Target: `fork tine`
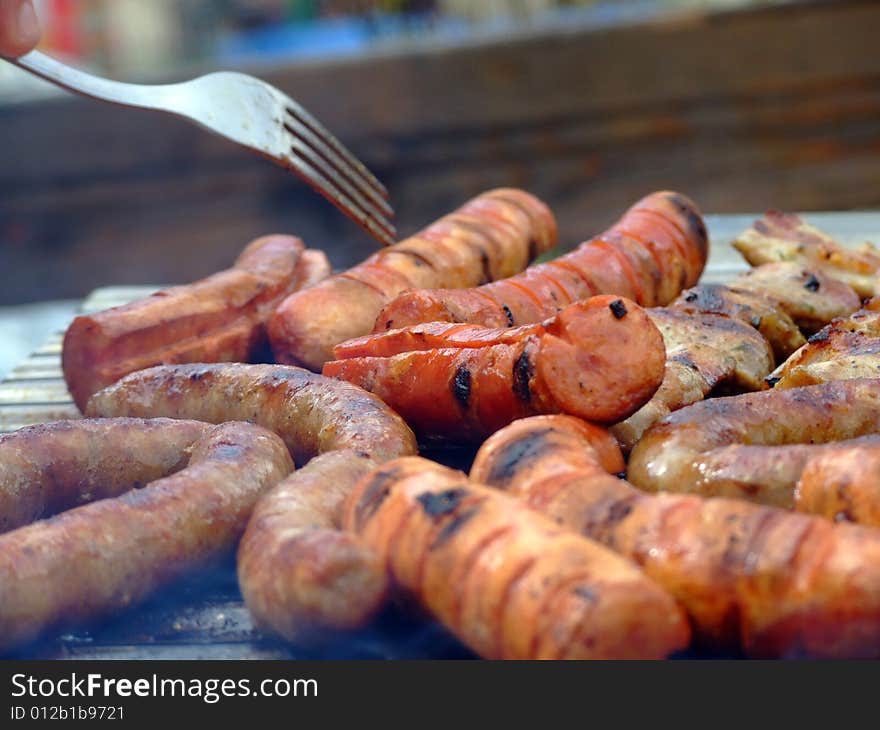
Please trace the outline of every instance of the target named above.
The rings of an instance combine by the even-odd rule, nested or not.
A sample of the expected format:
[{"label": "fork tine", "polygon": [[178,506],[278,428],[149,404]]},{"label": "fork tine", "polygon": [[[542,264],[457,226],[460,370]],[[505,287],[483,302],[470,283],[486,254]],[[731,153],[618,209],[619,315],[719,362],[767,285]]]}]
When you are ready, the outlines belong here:
[{"label": "fork tine", "polygon": [[338,156],[347,162],[349,167],[359,172],[362,177],[369,181],[370,186],[379,192],[384,199],[389,199],[388,191],[385,187],[366,167],[362,162],[347,149],[344,145],[304,108],[292,99],[286,97],[287,110],[289,114],[298,120],[335,151]]},{"label": "fork tine", "polygon": [[307,145],[294,136],[290,141],[291,152],[314,170],[320,171],[323,177],[332,186],[334,194],[340,199],[344,198],[347,204],[353,204],[364,214],[368,216],[392,238],[395,233],[395,229],[387,214],[376,206],[372,201],[367,199],[351,184],[347,178],[339,174],[335,168],[324,164],[324,159],[318,155]]},{"label": "fork tine", "polygon": [[[328,179],[325,174],[300,156],[292,149],[290,153],[285,160],[287,165],[297,174],[338,208],[343,213],[367,231],[384,245],[390,245],[396,242],[394,227],[375,213],[367,212],[350,198],[347,194]],[[379,224],[380,219],[384,225]]]},{"label": "fork tine", "polygon": [[339,174],[343,176],[362,194],[370,198],[375,205],[389,218],[393,217],[394,212],[386,198],[387,193],[384,189],[380,190],[370,182],[375,179],[370,173],[368,177],[358,172],[367,169],[361,164],[359,169],[354,168],[338,155],[325,139],[318,136],[306,125],[291,114],[288,120],[283,126],[289,133],[310,147],[312,151],[320,157],[323,163],[321,167],[332,166]]},{"label": "fork tine", "polygon": [[292,136],[288,141],[291,152],[309,165],[313,170],[319,170],[335,189],[336,194],[344,194],[348,200],[353,202],[362,211],[375,220],[378,225],[393,236],[395,232],[394,225],[385,209],[376,205],[373,199],[365,198],[346,176],[342,175],[335,167],[326,164],[326,161],[309,146],[296,136]]}]

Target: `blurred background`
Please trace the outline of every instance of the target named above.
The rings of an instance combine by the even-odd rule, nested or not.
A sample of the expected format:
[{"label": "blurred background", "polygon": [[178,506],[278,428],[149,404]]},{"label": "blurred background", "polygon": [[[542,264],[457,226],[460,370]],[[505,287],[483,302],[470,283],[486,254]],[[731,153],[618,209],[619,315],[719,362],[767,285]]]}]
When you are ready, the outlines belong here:
[{"label": "blurred background", "polygon": [[[43,50],[76,65],[121,80],[156,82],[182,80],[210,70],[237,69],[259,75],[298,100],[341,138],[388,185],[404,236],[489,187],[507,185],[526,187],[547,201],[559,217],[562,246],[568,249],[611,223],[630,203],[654,189],[675,188],[692,196],[708,213],[751,212],[773,207],[791,210],[845,210],[880,206],[880,3],[851,1],[641,0],[624,1],[484,0],[42,0],[38,4],[45,31]],[[0,305],[78,298],[101,285],[184,282],[226,267],[251,238],[270,232],[291,232],[326,250],[337,267],[353,264],[375,249],[373,241],[288,172],[174,119],[77,99],[0,62]]]}]

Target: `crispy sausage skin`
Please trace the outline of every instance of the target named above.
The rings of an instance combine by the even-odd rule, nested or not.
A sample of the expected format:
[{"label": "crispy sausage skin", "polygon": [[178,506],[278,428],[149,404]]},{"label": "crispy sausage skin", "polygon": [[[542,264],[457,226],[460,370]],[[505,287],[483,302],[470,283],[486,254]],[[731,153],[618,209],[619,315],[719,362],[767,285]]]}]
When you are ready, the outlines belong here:
[{"label": "crispy sausage skin", "polygon": [[[135,606],[153,591],[233,549],[258,498],[294,468],[284,443],[274,434],[245,422],[208,426],[191,447],[188,463],[184,469],[114,498],[97,501],[0,535],[0,651],[33,639],[50,628],[81,623]],[[102,422],[109,440],[113,441],[114,419]]]},{"label": "crispy sausage skin", "polygon": [[27,427],[0,437],[0,533],[90,501],[117,496],[135,486],[145,484],[182,468],[187,462],[187,448],[203,435],[207,424],[197,422],[167,419],[117,419],[110,428],[107,421],[100,419],[85,419],[73,421],[60,421]]},{"label": "crispy sausage skin", "polygon": [[233,418],[252,420],[281,435],[299,465],[306,464],[260,502],[240,544],[238,573],[242,592],[256,622],[291,640],[322,640],[334,632],[355,628],[367,622],[382,604],[388,588],[383,567],[352,534],[338,531],[338,504],[369,466],[416,452],[415,438],[403,420],[379,399],[357,387],[290,366],[274,365],[209,364],[203,365],[161,366],[133,374],[92,397],[87,410],[95,415],[132,414],[194,418],[217,423]]},{"label": "crispy sausage skin", "polygon": [[462,439],[480,439],[520,416],[565,412],[608,423],[627,417],[648,400],[663,380],[665,353],[662,336],[645,311],[631,300],[605,295],[572,304],[542,324],[495,330],[473,326],[432,324],[377,335],[338,347],[337,353],[390,352],[388,357],[355,357],[325,363],[324,374],[352,382],[380,396],[423,436]]},{"label": "crispy sausage skin", "polygon": [[561,525],[574,529],[637,562],[648,575],[678,598],[691,617],[696,637],[702,645],[755,657],[880,657],[880,531],[855,525],[837,524],[822,518],[724,498],[705,499],[694,495],[648,494],[607,473],[595,449],[605,442],[565,416],[546,416],[517,421],[485,441],[474,462],[470,477],[508,492]]},{"label": "crispy sausage skin", "polygon": [[350,533],[339,530],[339,506],[357,482],[378,464],[361,452],[337,450],[316,457],[285,480],[258,502],[239,547],[238,574],[241,591],[256,623],[293,642],[310,643],[323,641],[330,632],[358,629],[385,604],[389,589],[387,576],[378,556]]},{"label": "crispy sausage skin", "polygon": [[628,470],[629,478],[636,486],[648,491],[694,492],[707,496],[724,496],[760,500],[766,473],[781,468],[770,453],[763,458],[764,468],[754,461],[747,471],[735,467],[741,459],[732,457],[731,449],[806,444],[820,444],[854,438],[878,432],[880,428],[880,379],[855,379],[784,390],[772,390],[704,401],[679,410],[662,420],[647,431],[631,453]]},{"label": "crispy sausage skin", "polygon": [[403,290],[433,287],[469,287],[512,275],[524,269],[531,259],[556,245],[556,222],[550,210],[538,199],[521,190],[503,188],[484,193],[410,238],[377,252],[360,264],[319,284],[308,291],[291,295],[280,304],[269,322],[269,335],[276,361],[304,366],[319,371],[324,362],[331,359],[333,346],[343,341],[369,333],[381,308]]},{"label": "crispy sausage skin", "polygon": [[595,543],[556,526],[516,501],[467,480],[464,475],[418,457],[406,457],[387,463],[362,479],[345,504],[344,526],[357,532],[387,566],[393,579],[482,657],[515,659],[660,658],[687,647],[690,631],[677,603],[632,564]]},{"label": "crispy sausage skin", "polygon": [[118,416],[187,418],[214,423],[236,420],[251,421],[281,435],[297,464],[304,464],[316,455],[341,448],[363,452],[379,462],[417,452],[414,436],[401,418],[378,398],[351,384],[338,381],[292,366],[230,363],[210,363],[157,366],[131,374],[91,397],[86,410],[88,415],[101,417]]},{"label": "crispy sausage skin", "polygon": [[232,268],[189,285],[170,288],[138,301],[101,312],[76,317],[65,332],[62,353],[62,367],[68,387],[78,407],[83,410],[90,395],[131,372],[164,363],[238,361],[246,362],[267,355],[266,321],[279,302],[297,287],[315,281],[327,263],[319,254],[311,254],[303,267],[299,267],[304,247],[302,241],[291,236],[273,235],[256,239],[246,247]]},{"label": "crispy sausage skin", "polygon": [[633,205],[612,228],[557,259],[530,267],[517,275],[470,289],[451,289],[415,290],[402,293],[382,309],[373,326],[374,333],[434,321],[471,323],[492,327],[515,326],[539,322],[554,315],[567,304],[599,294],[612,294],[627,297],[644,306],[668,305],[684,287],[696,285],[708,255],[708,237],[699,211],[693,202],[681,194],[665,191],[647,196]]}]

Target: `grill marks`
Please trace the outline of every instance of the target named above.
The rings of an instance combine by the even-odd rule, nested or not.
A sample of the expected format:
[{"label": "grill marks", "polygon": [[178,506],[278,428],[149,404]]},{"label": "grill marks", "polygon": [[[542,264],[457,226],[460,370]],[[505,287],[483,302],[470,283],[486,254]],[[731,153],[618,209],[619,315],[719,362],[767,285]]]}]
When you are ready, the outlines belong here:
[{"label": "grill marks", "polygon": [[463,409],[467,409],[470,401],[471,387],[471,375],[470,371],[465,365],[461,365],[455,372],[452,383],[452,391],[455,398],[461,405]]},{"label": "grill marks", "polygon": [[524,350],[515,361],[513,369],[513,391],[519,400],[528,404],[531,400],[530,380],[534,377],[534,366],[529,356],[528,352]]},{"label": "grill marks", "polygon": [[[497,326],[503,315],[510,324],[535,323],[552,316],[568,303],[602,293],[625,296],[644,306],[663,305],[673,300],[682,287],[695,284],[704,265],[707,252],[705,230],[696,207],[683,197],[659,193],[639,201],[609,230],[552,261],[530,267],[521,273],[474,289],[459,290],[441,289],[415,299],[411,293],[405,293],[385,307],[378,324],[391,319],[400,327],[431,321],[438,311],[446,311],[451,321]],[[474,300],[473,292],[488,295],[495,307]]]},{"label": "grill marks", "polygon": [[[689,630],[676,603],[624,559],[544,519],[521,502],[467,481],[463,475],[415,456],[379,467],[384,470],[402,466],[403,477],[391,486],[389,497],[365,524],[355,525],[362,540],[382,556],[390,576],[401,589],[407,590],[472,649],[490,659],[662,657],[686,644]],[[634,641],[628,629],[639,623],[639,641]],[[345,527],[351,527],[352,509],[347,509]],[[356,490],[349,504],[361,501]],[[370,489],[370,484],[363,482],[356,489]]]}]

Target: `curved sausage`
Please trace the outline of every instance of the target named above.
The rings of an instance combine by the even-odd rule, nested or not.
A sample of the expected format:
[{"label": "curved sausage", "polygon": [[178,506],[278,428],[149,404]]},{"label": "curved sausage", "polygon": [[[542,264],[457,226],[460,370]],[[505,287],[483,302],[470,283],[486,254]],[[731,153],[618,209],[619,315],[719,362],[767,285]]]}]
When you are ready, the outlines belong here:
[{"label": "curved sausage", "polygon": [[130,374],[115,384],[95,394],[89,401],[85,412],[91,416],[124,416],[186,418],[214,423],[236,420],[250,420],[280,435],[298,464],[304,464],[316,455],[341,448],[363,452],[379,462],[417,451],[414,436],[402,419],[377,397],[351,384],[338,381],[293,366],[229,363],[158,366]]},{"label": "curved sausage", "polygon": [[307,291],[296,293],[283,301],[269,322],[269,337],[277,361],[319,370],[324,362],[331,359],[333,346],[343,341],[369,333],[381,308],[403,290],[433,287],[469,287],[515,274],[523,269],[534,257],[556,245],[556,222],[550,210],[539,200],[523,191],[504,188],[482,194],[408,239],[383,249],[356,266],[323,282]]},{"label": "curved sausage", "polygon": [[46,423],[23,428],[0,437],[0,533],[90,501],[117,496],[135,486],[146,484],[186,466],[187,450],[204,432],[208,425],[203,423],[168,419],[117,419],[111,424],[100,418]]},{"label": "curved sausage", "polygon": [[[293,466],[283,442],[274,434],[248,423],[229,423],[208,428],[192,446],[187,465],[180,471],[111,499],[105,499],[72,509],[50,519],[19,528],[0,536],[0,649],[5,650],[32,639],[50,628],[77,624],[130,608],[159,588],[227,553],[236,543],[259,496],[283,478]],[[114,432],[114,419],[102,423],[108,437]]]},{"label": "curved sausage", "polygon": [[258,502],[239,547],[237,564],[240,589],[256,623],[291,641],[305,643],[322,641],[329,632],[347,631],[361,627],[385,604],[389,591],[387,575],[378,557],[352,534],[339,529],[339,506],[360,479],[378,464],[362,453],[340,449],[318,456],[282,482]]},{"label": "curved sausage", "polygon": [[239,553],[239,580],[245,600],[257,623],[291,640],[322,639],[333,632],[363,626],[381,605],[387,590],[387,579],[381,566],[352,535],[336,531],[338,503],[372,462],[379,463],[416,452],[415,438],[403,420],[378,398],[357,387],[290,366],[276,365],[208,364],[158,367],[132,374],[91,398],[88,413],[186,417],[215,422],[236,418],[252,420],[280,434],[301,468],[260,502],[242,540]]},{"label": "curved sausage", "polygon": [[387,463],[362,480],[345,504],[344,526],[358,533],[385,563],[395,582],[407,590],[464,642],[483,657],[515,659],[659,658],[686,647],[690,628],[674,600],[627,561],[600,546],[553,524],[514,500],[467,480],[464,475],[419,457],[406,457]]},{"label": "curved sausage", "polygon": [[[353,382],[383,398],[420,434],[458,439],[480,439],[519,417],[541,413],[566,412],[609,423],[629,415],[648,400],[663,380],[665,353],[661,334],[642,307],[618,297],[601,296],[569,305],[551,320],[510,330],[462,331],[459,325],[434,326],[375,336],[375,351],[388,352],[409,346],[433,348],[402,352],[386,357],[361,357],[327,362],[323,374]],[[369,341],[341,347],[339,351],[371,351]]]},{"label": "curved sausage", "polygon": [[571,417],[551,416],[521,420],[493,435],[479,450],[470,477],[511,493],[561,525],[574,529],[631,559],[679,600],[690,616],[699,642],[714,648],[759,657],[880,657],[880,532],[867,528],[725,498],[704,499],[695,495],[647,494],[605,471],[595,450],[596,438],[571,425]]},{"label": "curved sausage", "polygon": [[68,387],[78,407],[83,410],[90,395],[131,372],[162,363],[236,361],[247,361],[265,356],[267,349],[266,321],[279,302],[296,287],[315,279],[323,268],[319,257],[310,256],[307,270],[297,269],[304,247],[301,240],[291,236],[273,235],[256,239],[246,247],[232,268],[185,286],[173,287],[132,303],[100,312],[76,317],[65,332],[62,353],[62,367]]},{"label": "curved sausage", "polygon": [[374,333],[434,321],[473,323],[491,327],[515,326],[543,321],[571,302],[602,294],[613,294],[629,298],[646,307],[670,303],[683,288],[697,283],[708,256],[708,237],[699,211],[693,202],[681,194],[663,191],[647,196],[633,205],[613,227],[600,236],[583,243],[571,252],[551,261],[530,267],[520,274],[471,289],[439,289],[404,292],[382,309],[373,326]]}]

